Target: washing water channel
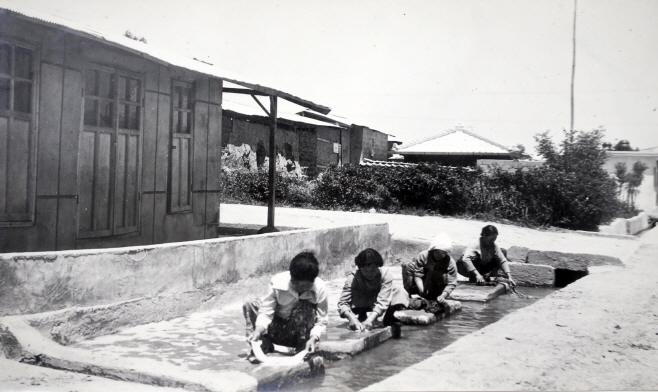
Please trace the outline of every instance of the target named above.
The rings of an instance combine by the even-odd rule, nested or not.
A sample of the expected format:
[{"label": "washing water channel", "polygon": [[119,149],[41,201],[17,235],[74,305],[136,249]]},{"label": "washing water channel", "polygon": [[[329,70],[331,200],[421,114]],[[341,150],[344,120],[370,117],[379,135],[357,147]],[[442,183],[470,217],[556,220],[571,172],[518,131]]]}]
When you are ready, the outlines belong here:
[{"label": "washing water channel", "polygon": [[[391,339],[376,347],[339,361],[325,360],[325,374],[309,379],[296,380],[283,386],[283,390],[299,391],[312,390],[357,390],[379,381],[425,359],[461,337],[478,330],[512,312],[528,305],[556,290],[522,287],[519,292],[536,297],[531,299],[519,297],[513,294],[500,296],[486,303],[465,301],[461,310],[427,326],[403,326],[402,339]],[[246,360],[245,326],[240,307],[236,305],[218,310],[196,313],[183,317],[163,322],[147,324],[116,333],[77,343],[75,347],[96,351],[110,352],[121,357],[144,358],[167,362],[192,370],[203,370],[220,371],[238,368],[248,369],[251,365]],[[336,299],[330,301],[330,328],[345,323],[335,314]],[[338,280],[327,283],[332,291],[337,291],[342,283]],[[356,337],[359,332],[348,332]]]},{"label": "washing water channel", "polygon": [[[537,298],[521,298],[513,294],[500,296],[489,302],[463,302],[462,310],[444,318],[429,326],[404,326],[401,339],[389,339],[386,343],[353,357],[334,362],[325,361],[325,375],[303,381],[285,389],[287,391],[340,391],[359,390],[399,372],[411,365],[418,363],[462,337],[497,321],[509,313],[529,305],[555,291],[555,288],[532,288],[524,287],[517,290],[521,293],[529,295]],[[495,350],[495,347],[483,347],[483,350]],[[441,372],[437,368],[437,375]]]}]

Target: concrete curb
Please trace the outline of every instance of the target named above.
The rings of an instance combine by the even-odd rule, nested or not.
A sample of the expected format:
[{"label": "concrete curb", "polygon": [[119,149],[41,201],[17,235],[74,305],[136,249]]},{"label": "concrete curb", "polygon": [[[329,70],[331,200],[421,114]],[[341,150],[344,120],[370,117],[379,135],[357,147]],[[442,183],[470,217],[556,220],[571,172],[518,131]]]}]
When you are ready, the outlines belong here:
[{"label": "concrete curb", "polygon": [[[324,364],[322,357],[316,356],[306,362],[290,367],[273,367],[264,365],[254,366],[248,372],[231,370],[222,371],[212,370],[194,370],[184,369],[168,363],[145,358],[134,359],[103,354],[82,349],[62,346],[43,336],[34,328],[29,325],[29,321],[23,316],[8,316],[0,319],[0,341],[3,354],[8,358],[24,363],[130,382],[208,392],[221,391],[254,391],[258,389],[278,388],[293,383],[298,379],[312,377],[324,372]],[[374,346],[371,342],[366,347]]]},{"label": "concrete curb", "polygon": [[[185,370],[170,364],[148,359],[135,360],[128,358],[119,358],[92,353],[79,349],[61,346],[43,336],[35,329],[29,326],[22,316],[10,316],[0,319],[0,334],[4,353],[9,358],[25,363],[126,381],[162,386],[183,388],[200,391],[253,391],[258,387],[258,381],[252,376],[244,373],[232,371],[224,372],[192,371]],[[231,379],[230,386],[221,381]]]}]

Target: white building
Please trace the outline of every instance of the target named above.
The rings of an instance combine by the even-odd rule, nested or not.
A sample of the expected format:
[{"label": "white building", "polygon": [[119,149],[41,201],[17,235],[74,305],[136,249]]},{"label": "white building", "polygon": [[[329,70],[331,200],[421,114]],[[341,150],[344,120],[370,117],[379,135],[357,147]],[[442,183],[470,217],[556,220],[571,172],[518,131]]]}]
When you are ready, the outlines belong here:
[{"label": "white building", "polygon": [[604,167],[610,173],[614,175],[615,171],[615,165],[620,162],[625,163],[630,173],[635,162],[640,161],[647,165],[647,169],[644,173],[644,178],[639,188],[639,192],[636,197],[635,202],[636,207],[646,212],[651,212],[658,211],[658,147],[636,151],[608,151],[608,159]]}]

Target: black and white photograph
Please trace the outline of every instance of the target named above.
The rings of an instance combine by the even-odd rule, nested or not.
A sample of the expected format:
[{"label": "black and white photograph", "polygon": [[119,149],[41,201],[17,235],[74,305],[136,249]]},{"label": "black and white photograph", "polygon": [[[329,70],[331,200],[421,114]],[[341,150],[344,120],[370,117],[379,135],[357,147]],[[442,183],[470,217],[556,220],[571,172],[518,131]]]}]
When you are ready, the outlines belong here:
[{"label": "black and white photograph", "polygon": [[657,0],[0,0],[0,392],[464,391],[658,391],[658,7]]}]

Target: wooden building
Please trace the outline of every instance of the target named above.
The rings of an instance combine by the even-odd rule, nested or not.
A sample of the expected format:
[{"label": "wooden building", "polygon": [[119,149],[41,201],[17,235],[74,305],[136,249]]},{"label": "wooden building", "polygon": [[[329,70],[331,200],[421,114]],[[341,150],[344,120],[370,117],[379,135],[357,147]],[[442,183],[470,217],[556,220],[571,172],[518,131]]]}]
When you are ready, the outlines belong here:
[{"label": "wooden building", "polygon": [[276,120],[276,97],[322,111],[328,109],[283,92],[230,77],[211,65],[167,53],[128,38],[103,35],[69,21],[12,6],[12,10],[0,7],[0,252],[35,251],[114,247],[184,241],[216,237],[219,202],[221,151],[223,81],[227,80],[247,88],[237,92],[269,96]]},{"label": "wooden building", "polygon": [[[350,130],[345,127],[316,120],[294,114],[286,114],[280,113],[277,123],[276,153],[305,169],[307,175],[313,176],[331,164],[341,164],[349,162],[350,150]],[[233,146],[249,145],[252,152],[256,154],[256,162],[258,167],[262,167],[266,155],[269,150],[269,119],[262,114],[258,109],[225,101],[223,105],[222,147]]]}]

